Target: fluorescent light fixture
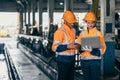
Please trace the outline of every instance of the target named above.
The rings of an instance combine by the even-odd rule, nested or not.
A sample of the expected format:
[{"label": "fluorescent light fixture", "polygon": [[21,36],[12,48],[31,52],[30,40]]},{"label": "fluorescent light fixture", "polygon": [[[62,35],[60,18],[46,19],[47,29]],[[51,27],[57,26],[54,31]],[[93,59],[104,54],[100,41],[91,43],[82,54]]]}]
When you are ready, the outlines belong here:
[{"label": "fluorescent light fixture", "polygon": [[17,0],[18,5],[19,3],[23,8],[24,6],[20,0]]},{"label": "fluorescent light fixture", "polygon": [[16,1],[18,2],[16,3],[21,4],[21,1],[19,0]]},{"label": "fluorescent light fixture", "polygon": [[61,2],[58,4],[62,6],[63,4],[63,2]]}]

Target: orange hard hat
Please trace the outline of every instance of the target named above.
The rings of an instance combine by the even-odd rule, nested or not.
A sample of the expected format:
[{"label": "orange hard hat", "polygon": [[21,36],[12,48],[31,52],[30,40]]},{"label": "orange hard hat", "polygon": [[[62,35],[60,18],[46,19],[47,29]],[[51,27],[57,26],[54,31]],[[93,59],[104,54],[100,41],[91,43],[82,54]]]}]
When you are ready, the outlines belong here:
[{"label": "orange hard hat", "polygon": [[72,11],[68,11],[68,10],[64,12],[62,19],[68,22],[69,23],[75,23],[77,20],[73,12]]},{"label": "orange hard hat", "polygon": [[84,20],[87,21],[96,21],[96,17],[94,13],[93,12],[89,12],[85,15]]}]

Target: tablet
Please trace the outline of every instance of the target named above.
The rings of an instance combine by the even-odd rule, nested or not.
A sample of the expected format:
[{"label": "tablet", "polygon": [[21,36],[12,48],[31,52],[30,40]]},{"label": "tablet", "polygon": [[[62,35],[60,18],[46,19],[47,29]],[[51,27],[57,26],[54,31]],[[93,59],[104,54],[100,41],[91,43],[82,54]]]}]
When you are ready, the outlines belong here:
[{"label": "tablet", "polygon": [[85,47],[87,44],[88,48],[90,46],[93,48],[100,48],[100,37],[99,36],[96,36],[92,37],[82,37],[81,40],[81,48]]}]

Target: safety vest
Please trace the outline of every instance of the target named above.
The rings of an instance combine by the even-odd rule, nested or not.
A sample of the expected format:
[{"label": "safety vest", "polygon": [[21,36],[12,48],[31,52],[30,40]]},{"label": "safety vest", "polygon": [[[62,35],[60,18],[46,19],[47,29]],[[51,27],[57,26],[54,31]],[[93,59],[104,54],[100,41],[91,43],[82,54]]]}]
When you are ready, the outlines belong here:
[{"label": "safety vest", "polygon": [[52,47],[52,50],[58,54],[59,55],[66,55],[67,56],[74,55],[74,51],[76,50],[72,49],[71,49],[60,52],[56,52],[56,48],[60,45],[64,45],[72,43],[76,42],[75,41],[75,29],[70,29],[67,25],[63,24],[62,27],[57,30],[54,34],[54,39]]},{"label": "safety vest", "polygon": [[[82,31],[79,36],[76,42],[80,44],[81,44],[81,38],[84,37],[88,37],[99,36],[100,38],[100,48],[101,54],[105,54],[104,53],[106,49],[106,47],[105,43],[104,38],[101,32],[96,29],[96,27],[94,27],[94,28],[89,30],[89,33],[88,30]],[[101,59],[101,57],[95,56],[90,53],[91,52],[85,51],[81,53],[80,52],[81,59],[88,59],[86,60],[91,59]]]}]

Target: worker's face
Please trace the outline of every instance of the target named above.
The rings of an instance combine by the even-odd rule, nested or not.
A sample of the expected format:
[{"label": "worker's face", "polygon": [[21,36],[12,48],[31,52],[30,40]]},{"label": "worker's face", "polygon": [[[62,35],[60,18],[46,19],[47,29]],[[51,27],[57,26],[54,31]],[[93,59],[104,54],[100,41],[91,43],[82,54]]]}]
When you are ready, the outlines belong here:
[{"label": "worker's face", "polygon": [[71,28],[73,27],[74,23],[69,23],[66,21],[65,20],[65,24]]},{"label": "worker's face", "polygon": [[67,25],[71,28],[72,28],[74,24],[72,23],[67,23]]},{"label": "worker's face", "polygon": [[95,22],[93,21],[86,21],[86,22],[88,29],[93,29],[91,28],[95,27]]}]

